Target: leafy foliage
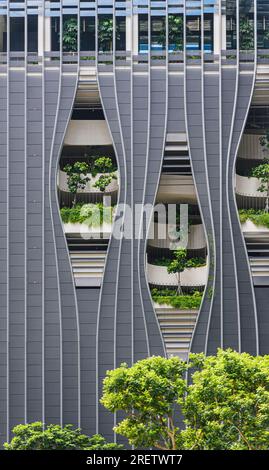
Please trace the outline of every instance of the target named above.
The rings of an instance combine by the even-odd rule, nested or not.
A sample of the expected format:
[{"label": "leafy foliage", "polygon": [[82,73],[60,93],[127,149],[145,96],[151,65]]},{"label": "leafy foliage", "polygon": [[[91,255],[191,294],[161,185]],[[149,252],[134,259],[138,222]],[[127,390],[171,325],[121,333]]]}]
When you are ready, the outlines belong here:
[{"label": "leafy foliage", "polygon": [[77,205],[71,208],[67,207],[61,208],[60,212],[63,223],[84,223],[89,226],[96,227],[101,225],[104,223],[111,224],[112,222],[114,208],[110,206],[105,206],[101,203],[88,203],[90,204]]},{"label": "leafy foliage", "polygon": [[[192,268],[201,267],[206,265],[206,261],[204,258],[200,257],[196,257],[194,258],[190,258],[188,259],[186,264],[186,268]],[[150,262],[152,264],[159,266],[166,266],[166,267],[170,265],[171,260],[172,259],[163,257],[161,258],[157,258]]]},{"label": "leafy foliage", "polygon": [[160,305],[164,305],[165,304],[178,309],[183,310],[194,310],[199,309],[202,299],[203,293],[199,292],[200,291],[195,291],[191,294],[184,294],[178,295],[175,290],[153,288],[151,291],[153,301]]},{"label": "leafy foliage", "polygon": [[63,169],[67,176],[67,185],[69,190],[74,196],[73,205],[77,204],[76,203],[76,196],[78,191],[85,188],[88,181],[90,181],[90,177],[88,176],[89,170],[89,164],[86,162],[80,162],[78,161],[71,164],[67,164]]},{"label": "leafy foliage", "polygon": [[43,426],[42,422],[36,422],[27,424],[15,426],[13,430],[14,436],[10,443],[5,443],[4,446],[5,450],[113,450],[120,449],[123,447],[112,443],[107,443],[101,435],[96,435],[89,437],[81,433],[81,429],[74,429],[72,425],[67,425],[63,427],[59,425],[53,425]]},{"label": "leafy foliage", "polygon": [[97,188],[102,192],[104,192],[109,184],[110,184],[113,179],[116,179],[116,177],[113,173],[112,175],[101,175],[98,179],[93,186]]},{"label": "leafy foliage", "polygon": [[[108,52],[112,51],[113,41],[113,19],[104,17],[104,18],[100,17],[98,23],[98,35],[99,49],[103,52]],[[120,39],[120,36],[118,27],[116,25],[116,30],[115,37],[116,35],[116,40]]]},{"label": "leafy foliage", "polygon": [[240,222],[244,224],[247,220],[251,220],[255,225],[260,226],[264,226],[268,228],[269,228],[269,213],[262,210],[256,210],[252,209],[244,210],[246,209],[241,209],[240,211],[239,209],[239,214]]},{"label": "leafy foliage", "polygon": [[[182,409],[187,427],[182,434],[185,448],[194,449],[212,450],[216,449],[225,450],[235,450],[268,449],[269,431],[269,356],[260,357],[253,357],[246,353],[240,354],[230,350],[224,351],[218,350],[217,356],[199,357],[200,365],[198,365],[199,370],[192,374],[192,383],[189,387]],[[190,360],[195,360],[195,356],[191,356]]]},{"label": "leafy foliage", "polygon": [[179,429],[173,423],[173,417],[178,400],[184,395],[186,388],[184,376],[188,366],[177,357],[167,359],[160,357],[153,357],[139,361],[131,367],[123,364],[116,370],[108,371],[104,382],[103,395],[101,402],[109,411],[114,412],[120,410],[124,411],[127,416],[115,428],[116,432],[128,438],[130,444],[135,446],[148,448],[152,446],[162,449],[176,449],[175,439]]},{"label": "leafy foliage", "polygon": [[[168,17],[168,37],[169,47],[174,45],[173,51],[183,50],[183,16],[181,15],[171,15],[171,13]],[[167,47],[166,46],[166,29],[165,26],[161,32],[160,30],[159,37],[159,41],[163,48]]]},{"label": "leafy foliage", "polygon": [[254,29],[253,22],[251,22],[249,18],[245,17],[247,18],[241,18],[240,20],[239,33],[240,46],[240,50],[250,50],[254,49]]},{"label": "leafy foliage", "polygon": [[67,18],[63,23],[63,35],[62,39],[63,47],[63,51],[68,52],[76,52],[77,50],[77,45],[78,27],[77,18]]},{"label": "leafy foliage", "polygon": [[178,51],[179,50],[183,50],[183,17],[181,16],[173,15],[169,15],[168,18],[169,41],[169,44],[174,45],[174,50]]},{"label": "leafy foliage", "polygon": [[178,278],[178,294],[182,294],[181,281],[180,277],[180,273],[182,273],[187,266],[188,261],[187,258],[187,250],[185,249],[178,249],[173,252],[174,259],[171,260],[167,267],[167,272],[169,273],[173,273],[177,274]]},{"label": "leafy foliage", "polygon": [[[115,427],[116,433],[125,436],[134,447],[169,449],[216,450],[268,450],[269,432],[269,356],[253,357],[246,353],[241,354],[231,350],[218,350],[217,355],[207,357],[202,354],[191,354],[189,364],[184,363],[177,357],[169,358],[153,357],[139,361],[130,368],[125,364],[113,371],[108,371],[104,382],[102,404],[111,412],[124,412],[125,416]],[[180,406],[186,428],[181,431],[175,424]],[[187,382],[185,373],[188,369],[193,378]]]},{"label": "leafy foliage", "polygon": [[115,166],[114,166],[111,158],[109,157],[101,156],[103,157],[99,157],[94,160],[92,165],[91,172],[93,176],[96,176],[96,174],[101,173],[110,173],[114,171],[115,171]]}]

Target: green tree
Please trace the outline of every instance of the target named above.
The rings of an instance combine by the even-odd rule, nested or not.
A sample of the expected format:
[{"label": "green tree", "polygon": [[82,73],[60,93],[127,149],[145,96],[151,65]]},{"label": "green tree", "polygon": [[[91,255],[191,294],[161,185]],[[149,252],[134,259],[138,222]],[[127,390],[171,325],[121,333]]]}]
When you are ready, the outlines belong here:
[{"label": "green tree", "polygon": [[72,203],[73,207],[76,205],[77,197],[77,193],[79,189],[84,189],[87,183],[91,177],[87,176],[90,170],[89,164],[85,162],[81,162],[77,161],[77,162],[70,164],[65,165],[63,169],[67,176],[67,184],[69,191],[75,196]]},{"label": "green tree", "polygon": [[115,427],[115,431],[128,439],[130,444],[139,447],[149,448],[153,446],[159,449],[176,449],[179,431],[174,422],[174,415],[178,400],[183,396],[186,389],[185,374],[188,366],[178,358],[174,357],[167,359],[160,357],[154,357],[139,361],[130,368],[125,364],[113,371],[108,371],[104,382],[103,395],[101,402],[109,411],[113,412],[121,410],[126,413],[126,417]]},{"label": "green tree", "polygon": [[174,254],[174,259],[171,260],[167,267],[167,272],[170,273],[168,274],[173,273],[177,274],[178,282],[177,294],[182,295],[181,278],[181,274],[188,265],[187,253],[186,249],[179,249],[174,251],[173,256]]},{"label": "green tree", "polygon": [[185,448],[192,449],[212,450],[216,449],[223,450],[257,450],[268,449],[269,443],[269,356],[253,357],[246,353],[240,354],[230,350],[218,350],[217,355],[209,357],[199,356],[191,356],[191,360],[195,363],[198,369],[192,376],[192,383],[189,387],[182,408],[187,428],[181,433]]},{"label": "green tree", "polygon": [[268,214],[269,208],[269,163],[266,159],[263,163],[252,169],[251,174],[251,176],[255,177],[259,179],[261,184],[258,188],[258,191],[264,193],[266,192],[265,210]]},{"label": "green tree", "polygon": [[[105,379],[101,403],[112,412],[122,411],[127,416],[115,426],[115,431],[128,439],[130,444],[136,447],[167,449],[220,450],[259,450],[268,449],[269,443],[269,356],[254,357],[246,353],[241,354],[231,350],[218,350],[216,356],[206,357],[202,354],[191,354],[188,365],[175,356],[169,359],[154,357],[139,361],[130,368],[125,364],[113,371],[108,371]],[[185,422],[185,428],[181,430],[177,427],[179,410]],[[190,378],[187,384],[186,372],[189,368]]]},{"label": "green tree", "polygon": [[63,51],[68,52],[76,52],[77,50],[77,41],[78,27],[77,18],[69,18],[63,21],[63,35],[62,39],[63,47]]},{"label": "green tree", "polygon": [[[103,52],[110,52],[112,51],[113,41],[113,20],[114,19],[105,17],[103,18],[100,17],[98,23],[98,36],[99,50]],[[117,25],[116,28],[116,41],[120,39],[119,29]]]},{"label": "green tree", "polygon": [[253,21],[252,21],[247,17],[240,19],[239,33],[240,49],[241,50],[252,50],[254,47],[254,28]]},{"label": "green tree", "polygon": [[107,443],[101,435],[96,435],[89,437],[81,433],[80,429],[74,429],[71,424],[63,427],[54,424],[43,426],[42,422],[35,422],[27,424],[15,426],[13,430],[14,437],[12,439],[10,443],[4,443],[4,450],[109,450],[120,449],[123,447],[113,443]]},{"label": "green tree", "polygon": [[182,16],[174,15],[169,15],[168,19],[169,37],[169,45],[174,45],[174,50],[178,51],[179,50],[183,50],[183,18]]}]

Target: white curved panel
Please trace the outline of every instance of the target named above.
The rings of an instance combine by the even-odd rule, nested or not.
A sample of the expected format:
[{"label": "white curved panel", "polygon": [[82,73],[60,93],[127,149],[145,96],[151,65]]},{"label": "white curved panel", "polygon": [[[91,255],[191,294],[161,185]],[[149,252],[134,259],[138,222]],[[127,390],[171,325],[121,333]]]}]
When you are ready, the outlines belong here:
[{"label": "white curved panel", "polygon": [[[171,241],[169,237],[169,233],[173,233],[176,229],[171,225],[160,224],[154,223],[154,237],[148,239],[148,244],[153,247],[167,249],[171,249]],[[189,228],[187,249],[202,249],[207,246],[205,236],[204,229],[202,224],[198,224],[196,225],[191,225]],[[161,235],[167,234],[165,238]]]},{"label": "white curved panel", "polygon": [[264,149],[260,144],[260,139],[261,135],[253,134],[244,134],[241,141],[238,154],[238,158],[251,159],[261,159],[268,158],[269,154],[269,150],[264,150]]},{"label": "white curved panel", "polygon": [[[178,282],[177,274],[172,273],[168,275],[167,268],[164,266],[153,265],[148,263],[147,266],[147,279],[150,284],[158,285],[177,286]],[[205,285],[207,281],[208,269],[207,265],[201,267],[185,269],[181,274],[181,285],[186,286],[200,286]]]},{"label": "white curved panel", "polygon": [[266,193],[266,192],[263,193],[259,191],[258,190],[261,184],[260,180],[257,178],[251,177],[247,177],[236,174],[236,186],[235,190],[237,194],[255,197],[260,197],[267,194]]}]

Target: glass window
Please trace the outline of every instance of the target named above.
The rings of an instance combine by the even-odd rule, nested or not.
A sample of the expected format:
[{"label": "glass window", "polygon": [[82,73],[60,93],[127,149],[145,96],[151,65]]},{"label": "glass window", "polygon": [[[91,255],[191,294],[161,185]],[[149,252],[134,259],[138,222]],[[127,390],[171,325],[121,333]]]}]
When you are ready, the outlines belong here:
[{"label": "glass window", "polygon": [[200,15],[195,17],[187,17],[186,22],[186,46],[187,50],[191,50],[195,51],[201,49],[201,19]]},{"label": "glass window", "polygon": [[77,16],[65,15],[64,14],[62,21],[63,21],[62,40],[62,46],[63,52],[76,52],[77,50],[78,25],[77,20]]},{"label": "glass window", "polygon": [[117,30],[116,39],[116,50],[119,51],[125,51],[126,49],[126,21],[125,17],[116,17],[116,32]]},{"label": "glass window", "polygon": [[51,50],[54,51],[59,51],[59,43],[60,25],[60,18],[58,17],[52,17],[51,20]]},{"label": "glass window", "polygon": [[214,47],[213,46],[214,38],[213,15],[204,15],[204,51],[209,53],[213,52]]},{"label": "glass window", "polygon": [[24,51],[24,34],[25,36],[24,27],[24,17],[14,17],[10,18],[10,51],[15,51],[17,52]]},{"label": "glass window", "polygon": [[27,19],[28,23],[28,52],[37,52],[38,50],[38,16],[36,15],[28,15]]},{"label": "glass window", "polygon": [[112,16],[104,15],[99,15],[98,20],[98,50],[101,52],[111,52],[113,47],[113,20]]},{"label": "glass window", "polygon": [[80,29],[80,47],[81,51],[95,51],[95,18],[93,17],[87,17],[83,18],[83,16],[80,21],[81,26]]},{"label": "glass window", "polygon": [[[265,13],[257,16],[257,45],[258,49],[269,49],[269,11],[267,14]],[[268,7],[269,9],[269,4]]]},{"label": "glass window", "polygon": [[6,52],[7,42],[7,23],[6,16],[1,15],[0,18],[0,52]]},{"label": "glass window", "polygon": [[165,17],[151,17],[151,50],[154,51],[160,51],[165,50],[166,44],[166,24]]},{"label": "glass window", "polygon": [[139,48],[139,53],[144,53],[148,51],[148,15],[139,15],[139,24],[138,26],[139,30],[138,34]]},{"label": "glass window", "polygon": [[183,50],[183,26],[184,22],[183,17],[182,15],[169,15],[168,19],[169,37],[169,51],[176,51]]}]

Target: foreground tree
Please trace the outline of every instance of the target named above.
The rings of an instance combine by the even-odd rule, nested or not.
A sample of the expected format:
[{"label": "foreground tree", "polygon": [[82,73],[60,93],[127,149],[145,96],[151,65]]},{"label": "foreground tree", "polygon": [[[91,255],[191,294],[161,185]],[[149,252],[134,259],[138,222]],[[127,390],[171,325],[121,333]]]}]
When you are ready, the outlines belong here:
[{"label": "foreground tree", "polygon": [[[268,449],[269,443],[269,356],[253,357],[246,353],[242,354],[229,350],[225,351],[219,350],[217,355],[206,357],[202,354],[192,355],[188,365],[175,356],[169,359],[154,357],[139,361],[130,368],[125,363],[118,369],[108,372],[104,382],[103,396],[101,401],[106,408],[112,412],[125,411],[126,417],[114,427],[116,432],[126,437],[131,445],[138,447],[166,449],[235,450]],[[180,407],[186,427],[181,431],[178,426]],[[186,370],[192,369],[191,385],[186,382]]]},{"label": "foreground tree", "polygon": [[187,427],[182,433],[185,448],[208,450],[220,449],[225,450],[257,450],[268,449],[269,445],[269,356],[255,357],[245,353],[241,354],[230,350],[226,351],[219,350],[216,356],[207,357],[201,356],[191,356],[198,369],[192,376],[192,384],[188,388],[186,398],[183,403],[182,409]]},{"label": "foreground tree", "polygon": [[173,421],[178,401],[183,397],[186,390],[185,373],[188,366],[178,358],[174,357],[167,359],[160,357],[153,357],[138,362],[131,367],[123,363],[120,368],[108,372],[104,382],[103,396],[100,402],[111,412],[122,410],[126,413],[126,418],[115,427],[115,431],[128,439],[130,444],[139,447],[149,448],[153,446],[159,449],[177,449],[179,434],[179,430]]},{"label": "foreground tree", "polygon": [[10,443],[5,443],[4,446],[5,450],[113,450],[120,449],[123,447],[113,443],[107,443],[103,437],[99,435],[96,435],[89,437],[81,433],[80,429],[74,429],[71,424],[63,427],[56,425],[49,425],[44,427],[41,421],[28,424],[15,426],[13,430],[14,436]]}]

